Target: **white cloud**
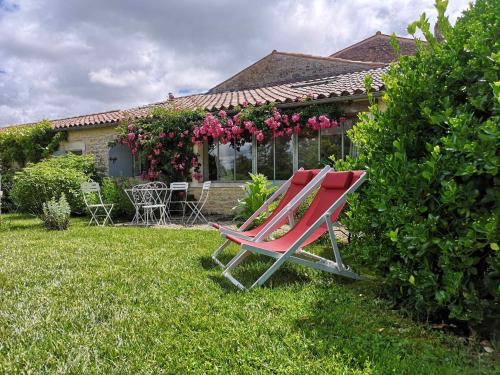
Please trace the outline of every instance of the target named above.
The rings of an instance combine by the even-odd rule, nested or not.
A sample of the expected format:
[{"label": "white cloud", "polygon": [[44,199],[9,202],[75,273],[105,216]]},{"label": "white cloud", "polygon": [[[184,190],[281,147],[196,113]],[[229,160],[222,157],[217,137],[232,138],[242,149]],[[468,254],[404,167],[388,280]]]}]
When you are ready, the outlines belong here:
[{"label": "white cloud", "polygon": [[[9,0],[9,11],[0,8],[0,125],[35,121],[44,118],[57,118],[140,105],[166,99],[168,92],[173,92],[177,95],[205,91],[274,50],[289,51],[326,55],[371,35],[378,31],[406,36],[406,26],[424,11],[434,22],[433,0],[412,1],[408,0],[352,0],[348,2],[337,0],[218,0],[208,3],[201,0],[187,0],[180,2],[162,2],[154,0],[93,0],[79,1],[57,0]],[[453,21],[467,5],[467,0],[450,1],[448,14]]]},{"label": "white cloud", "polygon": [[109,86],[114,87],[129,87],[133,85],[139,85],[148,77],[145,71],[139,70],[127,71],[118,73],[116,72],[112,72],[110,68],[103,68],[96,71],[90,71],[89,74],[90,81],[94,83],[98,83]]}]

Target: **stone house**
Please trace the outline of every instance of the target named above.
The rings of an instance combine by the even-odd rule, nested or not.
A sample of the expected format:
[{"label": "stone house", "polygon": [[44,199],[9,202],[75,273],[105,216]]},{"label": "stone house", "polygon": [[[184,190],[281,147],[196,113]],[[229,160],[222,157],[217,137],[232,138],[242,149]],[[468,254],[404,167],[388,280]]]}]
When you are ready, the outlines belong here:
[{"label": "stone house", "polygon": [[[266,174],[269,178],[277,183],[288,178],[299,167],[312,168],[333,153],[338,159],[356,153],[345,134],[355,121],[357,113],[368,109],[367,94],[364,85],[364,78],[369,73],[373,79],[372,91],[379,101],[384,87],[382,76],[389,62],[394,60],[395,56],[390,43],[390,36],[378,32],[374,35],[327,57],[273,51],[268,55],[204,93],[175,98],[171,94],[167,100],[140,107],[61,119],[51,120],[54,130],[67,132],[67,140],[61,144],[59,153],[71,152],[80,154],[91,153],[95,155],[100,169],[112,177],[137,175],[137,163],[126,146],[118,145],[111,148],[107,145],[117,137],[115,126],[125,119],[147,116],[155,106],[169,107],[194,108],[200,107],[207,111],[229,110],[245,101],[251,104],[273,102],[279,107],[298,107],[315,103],[331,103],[339,106],[350,120],[340,128],[327,130],[312,138],[303,138],[295,135],[289,140],[274,140],[271,144],[259,145],[254,141],[237,151],[227,145],[217,144],[212,145],[204,144],[197,149],[202,165],[203,179],[213,181],[210,198],[206,208],[207,212],[229,214],[243,193],[242,188],[249,172]],[[405,38],[398,38],[402,53],[410,54],[415,52],[414,40]],[[190,188],[195,197],[200,191],[200,183],[192,183]],[[303,102],[302,98],[307,95],[314,97],[313,101]]]}]

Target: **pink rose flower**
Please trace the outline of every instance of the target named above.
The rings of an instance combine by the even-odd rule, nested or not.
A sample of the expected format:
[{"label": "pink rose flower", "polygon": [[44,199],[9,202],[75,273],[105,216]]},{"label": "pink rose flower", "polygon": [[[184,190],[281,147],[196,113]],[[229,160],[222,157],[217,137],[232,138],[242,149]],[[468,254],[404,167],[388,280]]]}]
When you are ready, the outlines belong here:
[{"label": "pink rose flower", "polygon": [[165,139],[167,136],[165,132],[163,132],[160,134],[160,138]]},{"label": "pink rose flower", "polygon": [[170,139],[173,139],[175,135],[174,132],[169,132],[168,135]]},{"label": "pink rose flower", "polygon": [[262,131],[258,131],[254,134],[256,134],[256,140],[261,143],[264,141],[264,135]]},{"label": "pink rose flower", "polygon": [[223,119],[225,119],[227,115],[227,114],[224,110],[220,110],[218,114],[220,118],[221,117]]},{"label": "pink rose flower", "polygon": [[300,115],[296,113],[292,115],[292,121],[294,122],[298,122],[300,118]]},{"label": "pink rose flower", "polygon": [[129,133],[128,135],[128,139],[130,142],[134,141],[135,137],[135,134],[133,133]]}]

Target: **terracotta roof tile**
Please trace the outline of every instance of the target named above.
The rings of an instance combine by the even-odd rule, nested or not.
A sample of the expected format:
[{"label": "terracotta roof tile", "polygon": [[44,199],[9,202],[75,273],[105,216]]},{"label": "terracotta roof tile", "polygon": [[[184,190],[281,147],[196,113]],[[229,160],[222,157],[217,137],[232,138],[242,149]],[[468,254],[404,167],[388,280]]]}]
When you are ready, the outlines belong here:
[{"label": "terracotta roof tile", "polygon": [[238,105],[242,105],[245,100],[252,104],[258,102],[265,103],[274,102],[278,104],[300,101],[310,93],[318,99],[344,96],[349,97],[355,95],[367,94],[364,87],[364,78],[369,73],[373,79],[373,91],[378,92],[384,88],[381,77],[387,68],[377,68],[369,70],[311,80],[304,81],[246,90],[213,94],[198,94],[176,98],[172,101],[160,102],[124,110],[117,110],[50,121],[55,129],[63,129],[112,125],[128,118],[138,118],[150,115],[153,108],[160,106],[166,108],[173,105],[180,108],[201,108],[208,111],[213,111],[223,109],[230,109]]}]

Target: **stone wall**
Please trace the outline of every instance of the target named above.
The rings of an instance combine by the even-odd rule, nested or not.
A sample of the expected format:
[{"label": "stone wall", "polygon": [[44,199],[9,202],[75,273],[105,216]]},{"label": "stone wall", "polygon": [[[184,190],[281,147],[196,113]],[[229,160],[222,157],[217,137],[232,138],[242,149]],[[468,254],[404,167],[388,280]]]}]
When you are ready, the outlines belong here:
[{"label": "stone wall", "polygon": [[382,66],[378,64],[346,62],[336,59],[310,56],[306,55],[277,52],[273,52],[261,60],[245,69],[239,73],[211,89],[209,93],[217,93],[227,91],[231,91],[256,88],[289,82],[294,82],[331,75],[331,76],[369,69],[373,67]]},{"label": "stone wall", "polygon": [[84,154],[92,154],[95,156],[98,169],[102,171],[104,174],[108,174],[109,156],[109,149],[108,144],[116,139],[117,133],[114,127],[104,127],[100,128],[94,128],[74,129],[68,130],[68,135],[67,140],[60,145],[60,150],[68,152],[71,151],[80,151]]},{"label": "stone wall", "polygon": [[[244,183],[223,183],[213,182],[209,194],[208,200],[203,210],[204,213],[228,216],[235,216],[235,211],[231,209],[238,204],[238,199],[242,199],[244,197],[244,193],[243,189]],[[194,195],[197,200],[200,197],[201,191],[201,184],[194,183],[190,185],[189,193]]]}]

